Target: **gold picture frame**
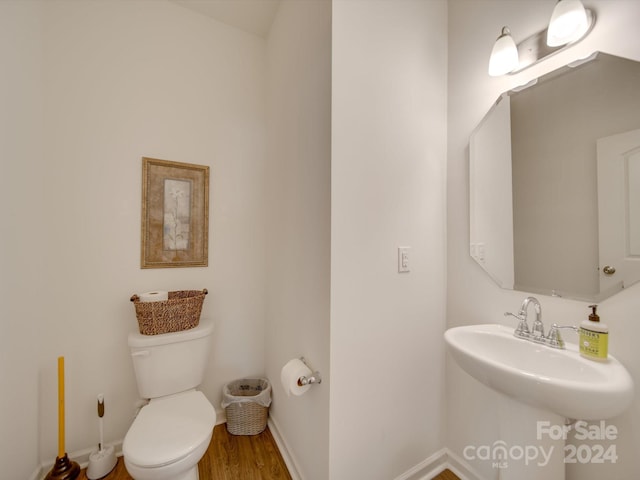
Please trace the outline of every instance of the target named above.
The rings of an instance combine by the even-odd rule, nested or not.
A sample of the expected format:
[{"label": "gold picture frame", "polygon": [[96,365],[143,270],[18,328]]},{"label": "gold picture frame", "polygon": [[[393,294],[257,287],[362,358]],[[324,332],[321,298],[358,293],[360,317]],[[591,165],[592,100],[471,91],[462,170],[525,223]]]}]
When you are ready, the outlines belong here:
[{"label": "gold picture frame", "polygon": [[209,192],[209,167],[205,166],[143,157],[142,164],[141,268],[208,267],[208,232],[209,220],[208,216]]}]

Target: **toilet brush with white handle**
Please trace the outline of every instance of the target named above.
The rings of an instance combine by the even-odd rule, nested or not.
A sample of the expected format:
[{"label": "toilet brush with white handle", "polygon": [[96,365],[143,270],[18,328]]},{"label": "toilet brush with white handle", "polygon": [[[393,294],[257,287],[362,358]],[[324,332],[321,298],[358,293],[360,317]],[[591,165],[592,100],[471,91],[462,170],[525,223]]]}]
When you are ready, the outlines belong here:
[{"label": "toilet brush with white handle", "polygon": [[105,476],[113,470],[117,462],[115,451],[113,446],[104,446],[103,437],[104,395],[100,393],[97,398],[98,403],[99,431],[99,439],[98,450],[91,453],[89,457],[89,462],[86,473],[88,479],[93,480],[99,479]]}]

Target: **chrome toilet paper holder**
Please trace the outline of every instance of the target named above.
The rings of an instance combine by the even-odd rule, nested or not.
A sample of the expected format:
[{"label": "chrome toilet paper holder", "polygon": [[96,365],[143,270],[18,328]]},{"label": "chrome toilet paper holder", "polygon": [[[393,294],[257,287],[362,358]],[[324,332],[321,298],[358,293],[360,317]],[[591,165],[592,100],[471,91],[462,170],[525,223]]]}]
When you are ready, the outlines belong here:
[{"label": "chrome toilet paper holder", "polygon": [[304,357],[298,357],[309,369],[314,372],[309,376],[303,376],[299,377],[297,382],[298,386],[304,386],[314,384],[320,384],[322,380],[319,371],[314,371],[308,364]]}]

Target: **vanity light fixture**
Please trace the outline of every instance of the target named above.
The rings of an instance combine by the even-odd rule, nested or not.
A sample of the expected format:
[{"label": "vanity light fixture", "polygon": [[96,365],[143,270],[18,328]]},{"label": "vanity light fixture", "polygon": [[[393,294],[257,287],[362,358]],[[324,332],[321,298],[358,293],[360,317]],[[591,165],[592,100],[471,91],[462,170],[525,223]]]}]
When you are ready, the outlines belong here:
[{"label": "vanity light fixture", "polygon": [[595,14],[590,10],[585,8],[580,0],[558,0],[551,17],[548,28],[529,37],[516,45],[507,27],[503,27],[501,33],[493,47],[489,63],[489,76],[497,76],[518,72],[562,50],[584,38],[591,30],[595,23]]},{"label": "vanity light fixture", "polygon": [[493,47],[490,59],[488,72],[490,76],[500,76],[515,70],[519,64],[518,50],[516,44],[511,35],[509,28],[505,26],[502,29],[501,34],[497,39]]},{"label": "vanity light fixture", "polygon": [[548,46],[553,47],[561,46],[569,43],[581,38],[586,33],[589,28],[589,23],[586,9],[580,0],[559,0],[554,8],[547,31],[547,38],[546,42]]}]

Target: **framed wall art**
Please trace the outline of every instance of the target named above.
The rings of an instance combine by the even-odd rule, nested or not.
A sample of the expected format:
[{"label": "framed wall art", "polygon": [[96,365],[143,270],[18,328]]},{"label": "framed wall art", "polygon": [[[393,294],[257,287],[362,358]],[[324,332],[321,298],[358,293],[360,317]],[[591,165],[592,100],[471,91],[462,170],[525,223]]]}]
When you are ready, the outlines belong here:
[{"label": "framed wall art", "polygon": [[142,214],[141,237],[141,268],[199,267],[208,266],[208,239],[209,167],[192,164],[142,157]]}]

